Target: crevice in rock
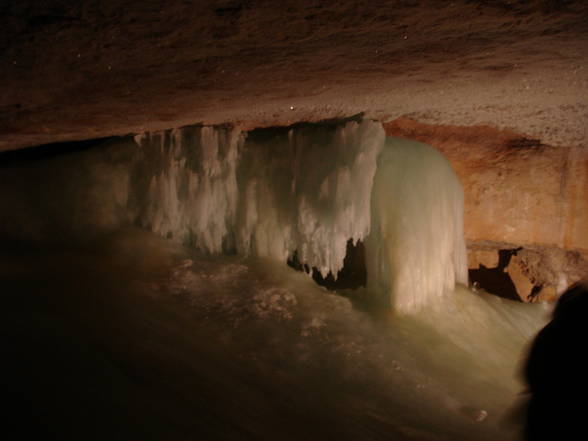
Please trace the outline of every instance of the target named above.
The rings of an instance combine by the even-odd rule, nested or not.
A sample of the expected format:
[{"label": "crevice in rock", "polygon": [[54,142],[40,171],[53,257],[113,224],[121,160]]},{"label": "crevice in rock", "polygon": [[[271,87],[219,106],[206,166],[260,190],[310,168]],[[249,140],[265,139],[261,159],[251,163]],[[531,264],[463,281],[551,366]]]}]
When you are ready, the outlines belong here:
[{"label": "crevice in rock", "polygon": [[533,246],[518,247],[514,244],[486,242],[482,243],[469,243],[468,248],[468,264],[470,281],[474,288],[480,288],[492,294],[525,302],[554,302],[566,288],[584,277],[588,272],[588,261],[583,254],[577,251],[563,250],[557,247]]},{"label": "crevice in rock", "polygon": [[131,140],[130,136],[112,136],[102,138],[90,139],[81,141],[61,142],[41,145],[24,149],[5,151],[0,152],[0,167],[49,159],[96,148],[104,148],[108,145],[113,144],[122,140]]},{"label": "crevice in rock", "polygon": [[517,137],[506,142],[506,147],[512,149],[538,149],[545,146],[539,141],[541,140],[524,137]]},{"label": "crevice in rock", "polygon": [[483,264],[480,264],[478,269],[469,269],[469,277],[470,281],[474,287],[483,289],[489,293],[505,298],[513,300],[521,300],[515,285],[506,269],[509,266],[512,256],[523,248],[519,247],[514,249],[506,249],[498,250],[498,263],[496,267],[487,267]]}]

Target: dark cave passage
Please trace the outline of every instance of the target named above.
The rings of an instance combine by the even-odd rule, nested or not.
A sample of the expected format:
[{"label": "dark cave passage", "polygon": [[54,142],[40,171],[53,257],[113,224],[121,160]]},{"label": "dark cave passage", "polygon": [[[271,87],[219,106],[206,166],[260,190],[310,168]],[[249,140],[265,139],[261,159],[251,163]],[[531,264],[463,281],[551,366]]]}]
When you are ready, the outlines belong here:
[{"label": "dark cave passage", "polygon": [[292,256],[287,262],[289,266],[299,271],[310,273],[313,279],[317,284],[326,288],[332,291],[355,289],[366,286],[367,280],[367,273],[365,261],[365,247],[362,241],[358,240],[355,245],[352,239],[349,239],[346,246],[346,254],[343,267],[337,274],[336,279],[331,272],[324,278],[316,267],[311,268],[307,265],[299,261],[297,252],[294,252]]},{"label": "dark cave passage", "polygon": [[517,248],[515,249],[506,249],[498,251],[499,258],[497,267],[488,268],[482,264],[478,269],[469,269],[468,273],[470,284],[477,288],[481,288],[490,293],[510,300],[521,301],[521,299],[517,292],[516,288],[507,270],[509,264],[512,256],[523,248]]}]

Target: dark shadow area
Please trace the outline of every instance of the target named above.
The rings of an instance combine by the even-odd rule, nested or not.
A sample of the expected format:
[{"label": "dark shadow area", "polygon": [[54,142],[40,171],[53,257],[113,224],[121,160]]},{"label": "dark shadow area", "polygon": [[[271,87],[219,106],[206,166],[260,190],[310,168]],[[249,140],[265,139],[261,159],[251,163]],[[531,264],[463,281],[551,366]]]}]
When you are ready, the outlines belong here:
[{"label": "dark shadow area", "polygon": [[518,137],[520,138],[513,139],[507,142],[506,146],[511,149],[538,149],[544,146],[538,139],[527,138],[523,137]]},{"label": "dark shadow area", "polygon": [[479,269],[472,269],[468,270],[470,283],[475,286],[483,289],[489,293],[512,300],[520,301],[521,300],[512,281],[510,275],[505,271],[510,262],[511,257],[523,248],[499,250],[499,261],[497,267],[492,268],[488,268],[481,264]]},{"label": "dark shadow area", "polygon": [[346,255],[343,268],[338,272],[336,280],[331,272],[324,278],[317,268],[309,268],[309,266],[299,261],[297,251],[293,255],[287,262],[289,266],[299,271],[303,271],[307,273],[312,273],[313,280],[319,285],[333,291],[348,289],[355,289],[366,286],[367,276],[367,271],[365,265],[365,247],[362,241],[359,241],[354,245],[351,239],[347,241]]},{"label": "dark shadow area", "polygon": [[543,284],[537,284],[539,285],[534,285],[531,291],[527,297],[528,301],[531,302],[535,301],[543,288]]},{"label": "dark shadow area", "polygon": [[312,130],[316,130],[320,133],[325,131],[325,127],[334,131],[347,123],[352,121],[357,122],[361,122],[364,116],[364,112],[347,117],[326,119],[315,122],[300,122],[287,126],[276,126],[259,128],[249,131],[247,135],[248,139],[261,143],[267,142],[277,137],[286,135],[292,130],[305,128]]},{"label": "dark shadow area", "polygon": [[8,151],[4,152],[0,152],[0,167],[20,164],[30,162],[44,160],[77,152],[88,150],[99,147],[103,148],[107,145],[129,139],[129,137],[114,137],[109,137],[78,141],[55,143],[48,144],[17,150]]},{"label": "dark shadow area", "polygon": [[585,400],[588,393],[588,364],[586,360],[586,338],[588,334],[588,288],[582,284],[576,284],[567,290],[560,298],[556,306],[551,322],[541,330],[534,341],[527,360],[524,372],[530,394],[526,423],[525,437],[526,441],[553,440],[564,441],[586,439],[586,407]]},{"label": "dark shadow area", "polygon": [[[2,439],[14,441],[46,440],[51,441],[129,441],[133,440],[160,441],[276,439],[264,432],[280,433],[281,427],[301,413],[277,394],[250,385],[259,376],[251,365],[210,343],[216,337],[201,330],[201,324],[186,313],[186,305],[178,299],[162,299],[140,294],[132,275],[127,279],[115,265],[95,266],[94,250],[88,248],[86,256],[76,251],[67,260],[49,253],[33,261],[35,269],[26,277],[28,259],[14,259],[0,254],[3,308],[0,312],[0,340],[3,356],[0,371],[0,388],[4,402]],[[317,439],[341,439],[342,431],[332,430],[333,422],[320,426],[321,420],[311,414],[299,427],[284,435],[284,440],[310,439],[309,431],[317,431]],[[276,414],[256,414],[266,401],[275,403]],[[153,284],[159,276],[136,274]],[[257,418],[267,423],[258,428],[253,422]],[[5,271],[8,262],[20,270]],[[222,397],[238,396],[230,402]],[[252,430],[259,430],[258,438],[251,434]]]}]

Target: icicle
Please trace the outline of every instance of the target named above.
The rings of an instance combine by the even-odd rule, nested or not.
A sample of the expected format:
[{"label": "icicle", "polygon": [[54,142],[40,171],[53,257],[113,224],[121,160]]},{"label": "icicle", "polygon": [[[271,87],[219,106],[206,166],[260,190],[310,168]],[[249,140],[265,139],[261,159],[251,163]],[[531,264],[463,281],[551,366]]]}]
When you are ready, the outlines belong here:
[{"label": "icicle", "polygon": [[325,277],[330,272],[335,275],[342,267],[346,252],[346,244],[349,239],[360,240],[368,235],[370,227],[370,196],[376,169],[376,161],[384,139],[384,133],[380,124],[369,121],[359,123],[351,122],[338,128],[314,126],[292,130],[285,134],[278,134],[267,140],[267,133],[251,134],[246,141],[238,178],[242,194],[239,210],[237,228],[237,250],[243,253],[271,257],[283,261],[296,250],[301,261],[318,268]]},{"label": "icicle", "polygon": [[380,124],[368,120],[360,123],[350,122],[340,127],[312,126],[285,131],[259,131],[250,133],[245,142],[242,134],[227,129],[201,128],[187,128],[139,137],[144,157],[138,164],[136,182],[150,178],[149,186],[144,197],[139,192],[140,223],[161,235],[175,238],[208,253],[220,253],[230,248],[242,255],[253,255],[285,261],[296,250],[304,262],[319,269],[325,276],[330,272],[336,275],[343,265],[347,241],[363,239],[370,230],[370,197],[376,166],[376,160],[384,140],[384,133]]},{"label": "icicle", "polygon": [[138,138],[141,143],[142,157],[136,161],[134,176],[140,224],[163,236],[170,237],[209,253],[221,253],[231,247],[232,232],[234,228],[239,189],[236,180],[236,171],[239,160],[239,152],[243,142],[243,135],[237,130],[207,127],[191,127],[145,135]]}]

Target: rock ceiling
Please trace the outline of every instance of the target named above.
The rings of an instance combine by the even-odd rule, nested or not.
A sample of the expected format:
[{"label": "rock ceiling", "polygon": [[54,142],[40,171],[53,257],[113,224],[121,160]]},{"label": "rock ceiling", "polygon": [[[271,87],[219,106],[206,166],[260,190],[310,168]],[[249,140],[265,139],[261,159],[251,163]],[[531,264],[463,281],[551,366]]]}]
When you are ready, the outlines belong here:
[{"label": "rock ceiling", "polygon": [[229,123],[248,128],[348,116],[358,113],[386,121],[405,115],[425,123],[468,125],[485,124],[511,129],[553,145],[585,146],[588,97],[588,3],[583,0],[421,0],[374,1],[344,0],[246,0],[188,1],[182,0],[126,2],[119,0],[45,1],[24,0],[0,5],[0,151],[52,142],[94,138],[197,123],[212,124]]}]

